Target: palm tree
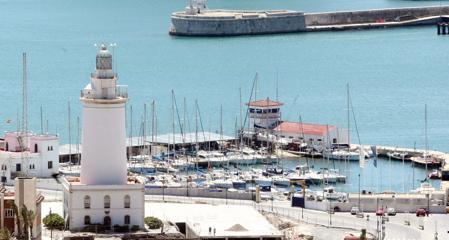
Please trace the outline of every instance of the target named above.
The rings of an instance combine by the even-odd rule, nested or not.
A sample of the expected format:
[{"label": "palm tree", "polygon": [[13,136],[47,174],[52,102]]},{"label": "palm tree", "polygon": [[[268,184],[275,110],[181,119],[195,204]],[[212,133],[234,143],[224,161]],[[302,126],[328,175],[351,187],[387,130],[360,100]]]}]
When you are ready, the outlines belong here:
[{"label": "palm tree", "polygon": [[22,234],[21,226],[21,222],[18,208],[16,204],[14,202],[13,204],[13,208],[15,216],[16,222],[18,233],[18,237],[19,239]]},{"label": "palm tree", "polygon": [[24,239],[28,240],[29,238],[29,227],[28,214],[28,210],[26,206],[24,204],[21,209],[21,214],[23,222],[23,229]]},{"label": "palm tree", "polygon": [[33,228],[36,216],[36,215],[32,210],[28,210],[27,213],[27,220],[30,230],[30,236],[32,240],[33,238]]},{"label": "palm tree", "polygon": [[6,228],[2,228],[1,230],[0,228],[0,239],[3,240],[8,240],[13,239],[12,236],[11,232]]}]

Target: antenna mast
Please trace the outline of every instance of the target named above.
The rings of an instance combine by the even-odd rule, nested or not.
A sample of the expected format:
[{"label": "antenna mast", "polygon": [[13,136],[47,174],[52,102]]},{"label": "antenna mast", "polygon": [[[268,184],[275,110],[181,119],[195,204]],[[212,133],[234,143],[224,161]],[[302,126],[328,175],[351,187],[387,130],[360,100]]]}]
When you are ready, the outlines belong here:
[{"label": "antenna mast", "polygon": [[22,93],[22,105],[23,103],[22,110],[22,132],[24,132],[26,133],[28,129],[28,105],[27,86],[27,66],[26,53],[23,53],[23,71],[22,88],[23,86]]}]

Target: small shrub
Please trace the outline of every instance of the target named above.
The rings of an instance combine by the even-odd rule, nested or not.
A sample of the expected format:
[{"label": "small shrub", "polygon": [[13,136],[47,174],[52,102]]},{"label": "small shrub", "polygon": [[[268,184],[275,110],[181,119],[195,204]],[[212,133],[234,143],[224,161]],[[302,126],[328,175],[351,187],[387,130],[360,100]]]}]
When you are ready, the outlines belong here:
[{"label": "small shrub", "polygon": [[146,225],[147,225],[149,229],[158,229],[162,227],[163,225],[162,221],[160,219],[153,217],[145,217],[144,221]]},{"label": "small shrub", "polygon": [[129,230],[129,225],[114,225],[113,230],[114,228],[114,232],[122,233],[130,231]]},{"label": "small shrub", "polygon": [[137,231],[141,230],[140,229],[140,226],[138,225],[132,225],[131,229],[130,230],[134,232]]},{"label": "small shrub", "polygon": [[65,224],[64,220],[59,214],[53,213],[51,214],[50,214],[45,217],[44,216],[43,222],[44,226],[48,229],[54,229],[61,230],[63,229]]}]

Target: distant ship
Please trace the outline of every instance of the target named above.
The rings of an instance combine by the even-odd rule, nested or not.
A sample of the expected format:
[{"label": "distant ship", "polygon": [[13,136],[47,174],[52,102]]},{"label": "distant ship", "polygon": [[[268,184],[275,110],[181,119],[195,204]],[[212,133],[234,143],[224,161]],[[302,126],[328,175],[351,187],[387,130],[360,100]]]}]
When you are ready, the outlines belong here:
[{"label": "distant ship", "polygon": [[211,10],[206,8],[206,0],[192,0],[186,8],[185,11],[172,13],[171,18],[172,25],[169,32],[171,35],[190,36],[223,36],[246,35],[266,34],[298,32],[305,31],[305,20],[304,13],[296,11],[286,10],[249,11],[243,10]]}]

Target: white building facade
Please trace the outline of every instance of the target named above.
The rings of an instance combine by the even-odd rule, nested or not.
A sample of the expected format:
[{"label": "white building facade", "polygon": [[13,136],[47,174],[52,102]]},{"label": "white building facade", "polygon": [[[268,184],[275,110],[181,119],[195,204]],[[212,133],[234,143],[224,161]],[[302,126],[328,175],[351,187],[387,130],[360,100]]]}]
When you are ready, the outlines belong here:
[{"label": "white building facade", "polygon": [[257,132],[259,130],[268,129],[272,129],[277,126],[281,119],[281,113],[280,108],[283,104],[283,103],[276,101],[271,100],[267,98],[268,99],[254,101],[247,103],[249,114],[249,131],[253,132]]},{"label": "white building facade", "polygon": [[117,85],[117,77],[112,68],[112,56],[103,44],[96,58],[96,70],[91,76],[91,81],[83,90],[80,100],[83,105],[83,118],[82,141],[83,152],[81,162],[81,171],[80,178],[67,178],[63,179],[64,193],[64,216],[71,230],[80,230],[94,224],[100,224],[107,229],[115,225],[144,228],[144,185],[137,180],[127,176],[126,142],[125,129],[125,106],[128,99],[126,87]]},{"label": "white building facade", "polygon": [[331,125],[314,124],[293,122],[284,121],[280,124],[273,130],[273,134],[279,139],[283,139],[284,142],[299,142],[306,143],[310,146],[312,146],[316,149],[321,150],[325,148],[329,148],[333,144],[348,144],[348,133],[347,129],[340,129],[335,126]]},{"label": "white building facade", "polygon": [[57,135],[47,134],[36,134],[29,132],[9,132],[5,134],[0,151],[0,181],[4,184],[9,185],[13,185],[15,177],[27,177],[48,178],[53,176],[59,174],[59,138]]}]

